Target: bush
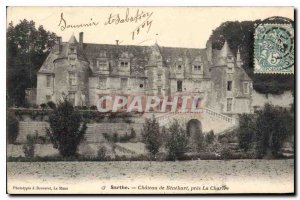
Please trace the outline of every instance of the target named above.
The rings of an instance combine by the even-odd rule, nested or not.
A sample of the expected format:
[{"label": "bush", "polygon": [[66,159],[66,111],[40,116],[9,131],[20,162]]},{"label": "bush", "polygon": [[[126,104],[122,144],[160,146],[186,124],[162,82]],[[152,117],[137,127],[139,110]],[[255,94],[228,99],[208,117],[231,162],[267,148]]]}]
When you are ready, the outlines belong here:
[{"label": "bush", "polygon": [[7,128],[6,132],[7,130],[7,139],[9,144],[14,144],[18,136],[19,132],[19,122],[15,115],[12,113],[8,112],[7,117],[6,128]]},{"label": "bush", "polygon": [[27,143],[23,145],[23,151],[26,158],[33,158],[35,153],[35,149],[36,137],[35,135],[27,135]]},{"label": "bush", "polygon": [[47,104],[49,108],[54,109],[56,108],[56,104],[54,102],[50,101],[47,103]]},{"label": "bush", "polygon": [[215,136],[213,130],[209,131],[205,136],[205,142],[208,144],[212,144],[214,142]]},{"label": "bush", "polygon": [[94,105],[90,107],[90,110],[97,110],[97,106]]},{"label": "bush", "polygon": [[253,115],[246,114],[242,114],[241,116],[240,114],[239,122],[238,135],[239,147],[245,151],[248,151],[251,147],[254,141],[255,137],[255,127],[256,129],[255,123],[255,119]]},{"label": "bush", "polygon": [[168,151],[168,155],[170,160],[177,160],[181,158],[187,150],[188,142],[188,137],[184,128],[180,126],[177,120],[175,120],[170,126],[168,130],[168,132],[169,138],[167,142],[166,147]]},{"label": "bush", "polygon": [[113,135],[112,140],[112,142],[116,143],[119,142],[119,136],[117,132],[116,131]]},{"label": "bush", "polygon": [[160,135],[159,125],[153,115],[152,119],[146,119],[144,124],[143,126],[142,135],[144,144],[145,142],[146,148],[151,155],[151,156],[153,159],[158,152],[159,152],[159,148],[161,147],[162,141]]},{"label": "bush", "polygon": [[102,146],[98,149],[97,154],[97,159],[102,160],[106,160],[106,155],[107,151],[106,147]]},{"label": "bush", "polygon": [[47,107],[48,106],[44,103],[40,104],[40,106],[42,109],[46,109]]},{"label": "bush", "polygon": [[245,114],[240,116],[240,126],[238,130],[239,146],[246,151],[254,147],[258,157],[262,158],[263,156],[274,157],[272,156],[279,157],[278,153],[280,150],[283,144],[289,137],[293,137],[294,133],[294,113],[292,113],[287,109],[279,107],[275,107],[267,103],[262,110],[256,112],[256,116],[250,115]]},{"label": "bush", "polygon": [[60,153],[63,157],[71,157],[76,155],[77,153],[78,146],[83,139],[84,139],[84,135],[87,128],[86,123],[87,122],[83,122],[80,113],[74,109],[71,103],[66,100],[63,102],[58,104],[57,108],[53,112],[49,117],[49,121],[50,127],[47,131],[48,136],[53,144],[53,147],[58,149]]},{"label": "bush", "polygon": [[220,158],[224,160],[230,159],[231,155],[231,152],[229,148],[224,148],[221,152]]}]

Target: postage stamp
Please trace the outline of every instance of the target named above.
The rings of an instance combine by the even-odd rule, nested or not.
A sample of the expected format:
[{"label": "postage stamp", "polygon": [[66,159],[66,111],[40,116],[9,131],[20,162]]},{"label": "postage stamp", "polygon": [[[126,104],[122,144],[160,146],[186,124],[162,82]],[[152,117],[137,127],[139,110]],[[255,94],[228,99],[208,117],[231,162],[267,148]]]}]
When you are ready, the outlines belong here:
[{"label": "postage stamp", "polygon": [[255,29],[254,44],[254,63],[255,65],[254,69],[254,73],[281,74],[294,74],[294,30],[291,24],[261,24]]}]

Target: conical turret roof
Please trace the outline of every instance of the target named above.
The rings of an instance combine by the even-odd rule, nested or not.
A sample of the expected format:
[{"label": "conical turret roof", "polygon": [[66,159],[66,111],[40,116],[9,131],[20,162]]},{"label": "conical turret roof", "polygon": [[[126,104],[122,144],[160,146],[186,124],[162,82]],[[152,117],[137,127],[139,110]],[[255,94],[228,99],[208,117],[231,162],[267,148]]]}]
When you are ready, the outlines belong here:
[{"label": "conical turret roof", "polygon": [[73,33],[68,42],[70,44],[76,44],[79,42],[75,39],[77,38],[73,35],[75,34]]}]

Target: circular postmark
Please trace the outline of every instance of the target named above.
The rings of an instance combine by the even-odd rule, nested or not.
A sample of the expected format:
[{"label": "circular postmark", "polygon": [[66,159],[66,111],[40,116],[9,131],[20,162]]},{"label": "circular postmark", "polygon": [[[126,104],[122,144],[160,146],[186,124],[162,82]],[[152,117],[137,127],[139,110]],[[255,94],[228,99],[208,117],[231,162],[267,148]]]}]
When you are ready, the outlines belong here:
[{"label": "circular postmark", "polygon": [[287,72],[293,73],[292,69],[294,65],[294,34],[293,27],[289,24],[261,24],[255,28],[255,38],[254,42],[256,71],[268,73],[277,72],[289,73]]}]

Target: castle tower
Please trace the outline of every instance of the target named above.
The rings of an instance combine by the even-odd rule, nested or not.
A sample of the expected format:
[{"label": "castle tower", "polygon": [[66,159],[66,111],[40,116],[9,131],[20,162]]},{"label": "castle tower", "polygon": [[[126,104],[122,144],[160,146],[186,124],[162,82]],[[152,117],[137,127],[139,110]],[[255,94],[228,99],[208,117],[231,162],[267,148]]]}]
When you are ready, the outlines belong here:
[{"label": "castle tower", "polygon": [[55,66],[54,70],[55,76],[55,84],[54,88],[56,99],[56,101],[62,100],[62,98],[66,98],[75,106],[87,106],[88,102],[88,79],[90,71],[89,64],[88,60],[87,60],[83,51],[83,46],[82,44],[83,40],[83,36],[81,32],[81,39],[79,44],[77,40],[73,34],[67,43],[63,45],[63,48],[59,55],[59,58],[53,61]]},{"label": "castle tower", "polygon": [[157,43],[152,46],[151,47],[151,52],[145,70],[145,74],[148,78],[147,83],[147,94],[150,95],[164,95],[165,93],[165,84],[164,80],[166,80],[165,73],[165,71],[163,67],[162,58],[158,44]]}]

